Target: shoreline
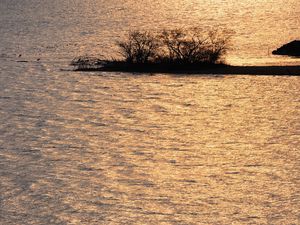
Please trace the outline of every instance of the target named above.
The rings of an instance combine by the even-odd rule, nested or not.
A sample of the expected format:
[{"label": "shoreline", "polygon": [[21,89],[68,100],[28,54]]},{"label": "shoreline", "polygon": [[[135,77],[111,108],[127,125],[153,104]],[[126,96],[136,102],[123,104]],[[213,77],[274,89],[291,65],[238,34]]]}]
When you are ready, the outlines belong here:
[{"label": "shoreline", "polygon": [[121,72],[144,73],[156,73],[177,74],[181,74],[208,75],[212,74],[217,75],[271,75],[296,76],[300,76],[300,65],[292,66],[239,66],[221,65],[217,65],[214,67],[207,67],[202,69],[196,68],[167,68],[169,67],[164,68],[151,66],[140,66],[136,67],[124,66],[117,66],[112,65],[108,66],[104,66],[96,68],[78,68],[74,71],[89,72]]}]

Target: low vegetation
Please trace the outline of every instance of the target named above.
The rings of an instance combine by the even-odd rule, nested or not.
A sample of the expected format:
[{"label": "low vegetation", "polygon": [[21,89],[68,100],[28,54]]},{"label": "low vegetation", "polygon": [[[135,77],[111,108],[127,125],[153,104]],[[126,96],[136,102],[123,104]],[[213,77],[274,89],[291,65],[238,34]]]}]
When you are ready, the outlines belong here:
[{"label": "low vegetation", "polygon": [[168,70],[168,68],[179,69],[198,68],[223,64],[224,62],[224,57],[229,47],[230,37],[228,33],[214,30],[206,32],[200,29],[193,28],[191,29],[184,29],[164,30],[158,33],[153,33],[145,31],[136,31],[130,32],[125,40],[116,43],[119,49],[119,52],[122,58],[118,60],[101,60],[96,58],[84,57],[77,58],[72,61],[72,65],[76,66],[78,70],[129,70],[142,69],[146,70],[154,67]]},{"label": "low vegetation", "polygon": [[117,44],[120,50],[120,53],[124,58],[127,63],[135,63],[139,64],[144,63],[154,62],[158,56],[158,53],[160,46],[159,40],[152,34],[148,32],[133,31],[135,32],[130,32],[126,40],[124,41],[117,42]]}]

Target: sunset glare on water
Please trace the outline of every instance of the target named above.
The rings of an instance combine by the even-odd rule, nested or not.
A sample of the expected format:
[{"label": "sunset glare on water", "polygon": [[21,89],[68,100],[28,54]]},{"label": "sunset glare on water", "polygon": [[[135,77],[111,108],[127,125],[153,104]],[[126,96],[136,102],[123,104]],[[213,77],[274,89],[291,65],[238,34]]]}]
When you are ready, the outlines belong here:
[{"label": "sunset glare on water", "polygon": [[[0,0],[0,225],[82,225],[136,225],[230,225],[264,224],[269,225],[300,225],[300,79],[299,74],[300,58],[294,55],[272,55],[273,51],[290,42],[300,40],[300,0],[168,0],[164,1],[152,0],[137,1],[129,0],[54,0],[48,1],[26,0]],[[239,71],[235,73],[222,73],[222,64],[215,74],[211,64],[205,70],[185,71],[176,71],[178,61],[152,56],[155,63],[145,63],[149,71],[142,71],[144,64],[139,64],[138,71],[76,71],[70,63],[79,57],[98,57],[112,62],[122,59],[119,43],[133,31],[158,34],[168,30],[188,30],[200,27],[203,33],[213,30],[226,30],[231,36],[222,62],[233,67],[225,71]],[[152,72],[151,66],[158,62],[162,64],[167,61],[168,68],[159,72],[161,64]],[[267,71],[263,75],[256,71]]]}]

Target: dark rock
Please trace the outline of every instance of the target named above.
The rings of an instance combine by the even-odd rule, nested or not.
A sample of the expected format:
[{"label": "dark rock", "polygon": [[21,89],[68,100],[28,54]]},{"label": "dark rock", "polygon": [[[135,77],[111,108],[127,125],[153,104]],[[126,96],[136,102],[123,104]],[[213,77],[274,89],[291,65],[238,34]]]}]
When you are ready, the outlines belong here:
[{"label": "dark rock", "polygon": [[272,54],[277,55],[281,55],[296,56],[300,56],[300,40],[295,40],[289,43],[284,45],[276,50],[273,51]]}]

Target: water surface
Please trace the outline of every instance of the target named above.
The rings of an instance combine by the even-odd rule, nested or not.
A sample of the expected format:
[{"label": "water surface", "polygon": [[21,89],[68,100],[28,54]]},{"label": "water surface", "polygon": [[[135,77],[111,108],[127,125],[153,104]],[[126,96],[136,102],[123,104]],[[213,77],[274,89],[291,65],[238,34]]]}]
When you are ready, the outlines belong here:
[{"label": "water surface", "polygon": [[74,56],[84,54],[110,54],[115,41],[132,28],[159,29],[163,27],[179,27],[200,24],[210,26],[220,23],[236,30],[235,45],[227,60],[239,64],[295,64],[295,59],[268,56],[265,51],[299,36],[299,1],[215,1],[154,1],[63,1],[1,0],[0,7],[0,200],[0,224],[269,224],[299,224],[300,192],[299,172],[300,164],[299,142],[300,138],[300,81],[298,77],[258,76],[181,76],[157,74],[153,75],[122,73],[84,73],[61,70],[69,68],[68,64]]},{"label": "water surface", "polygon": [[98,0],[82,0],[64,1],[54,0],[50,2],[29,0],[2,0],[0,5],[1,19],[0,27],[1,37],[0,50],[3,58],[18,56],[21,53],[25,58],[38,57],[48,60],[69,59],[81,54],[103,54],[108,57],[115,56],[117,51],[114,47],[115,41],[121,39],[130,30],[154,30],[192,27],[229,29],[233,32],[232,47],[227,58],[228,62],[236,65],[299,64],[300,60],[279,56],[272,56],[271,52],[283,44],[296,39],[300,39],[300,2],[296,0],[262,0],[254,1],[250,0],[234,1],[216,0],[212,1],[202,0],[173,0],[161,1],[155,0],[137,1],[127,0],[123,1],[113,0],[108,1]]}]

